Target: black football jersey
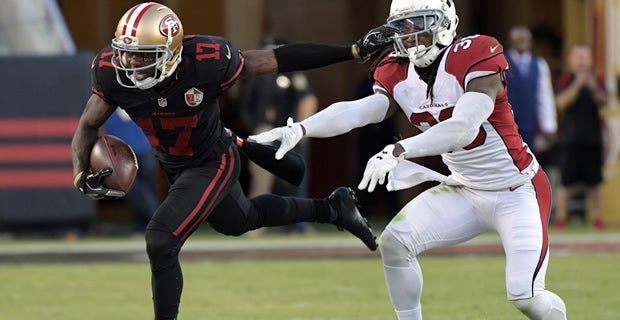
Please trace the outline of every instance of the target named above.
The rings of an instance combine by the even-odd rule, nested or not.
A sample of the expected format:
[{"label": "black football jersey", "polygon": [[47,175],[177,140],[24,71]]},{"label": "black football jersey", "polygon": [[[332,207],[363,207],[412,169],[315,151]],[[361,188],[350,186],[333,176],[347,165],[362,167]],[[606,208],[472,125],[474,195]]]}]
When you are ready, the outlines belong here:
[{"label": "black football jersey", "polygon": [[[190,166],[198,165],[206,159],[219,155],[232,141],[224,132],[224,127],[220,120],[218,97],[236,81],[243,67],[243,55],[228,39],[214,36],[185,36],[183,44],[182,60],[178,67],[176,78],[164,91],[152,89],[146,90],[126,88],[118,84],[116,71],[111,63],[112,51],[111,46],[106,47],[96,56],[92,66],[92,91],[111,104],[123,108],[142,129],[156,152],[157,157],[168,173]],[[119,71],[119,76],[124,83],[131,83],[123,71]]]}]

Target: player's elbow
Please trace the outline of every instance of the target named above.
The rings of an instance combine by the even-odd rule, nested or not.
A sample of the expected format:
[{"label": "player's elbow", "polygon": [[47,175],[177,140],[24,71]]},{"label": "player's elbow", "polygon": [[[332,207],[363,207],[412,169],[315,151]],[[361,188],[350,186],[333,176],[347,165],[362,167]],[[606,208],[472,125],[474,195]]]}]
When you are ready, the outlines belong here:
[{"label": "player's elbow", "polygon": [[480,131],[480,128],[468,128],[466,129],[465,129],[457,140],[455,144],[455,149],[462,148],[472,143],[477,136],[479,131]]},{"label": "player's elbow", "polygon": [[480,126],[475,126],[468,122],[461,119],[457,119],[453,118],[443,123],[449,124],[449,128],[445,131],[452,136],[450,140],[452,140],[451,146],[450,150],[457,150],[462,148],[470,144],[476,137],[480,129]]}]

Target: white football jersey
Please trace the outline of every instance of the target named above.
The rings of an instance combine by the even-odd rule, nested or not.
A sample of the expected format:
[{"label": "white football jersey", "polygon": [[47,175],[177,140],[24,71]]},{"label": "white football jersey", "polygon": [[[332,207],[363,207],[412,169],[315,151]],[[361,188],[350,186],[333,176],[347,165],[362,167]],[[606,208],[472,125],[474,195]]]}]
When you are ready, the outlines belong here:
[{"label": "white football jersey", "polygon": [[[420,138],[424,136],[424,131],[436,124],[451,117],[457,100],[464,94],[467,83],[474,78],[504,72],[508,69],[508,63],[503,53],[503,48],[495,38],[482,35],[475,35],[462,38],[446,49],[438,68],[432,92],[432,99],[427,97],[427,84],[421,80],[412,63],[407,59],[387,57],[381,62],[375,72],[375,81],[374,88],[385,91],[393,97],[413,125],[422,131]],[[538,164],[533,154],[523,141],[517,128],[505,90],[496,100],[493,112],[480,128],[477,136],[467,147],[440,155],[451,172],[451,179],[461,184],[472,188],[484,190],[497,190],[517,186],[531,180],[538,169]]]}]

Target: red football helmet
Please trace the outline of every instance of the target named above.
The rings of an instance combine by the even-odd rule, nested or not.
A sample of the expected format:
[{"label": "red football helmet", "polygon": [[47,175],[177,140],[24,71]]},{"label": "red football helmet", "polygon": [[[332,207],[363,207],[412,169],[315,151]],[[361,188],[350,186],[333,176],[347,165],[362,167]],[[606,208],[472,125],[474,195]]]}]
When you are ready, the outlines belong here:
[{"label": "red football helmet", "polygon": [[[112,62],[117,74],[117,80],[122,86],[130,88],[149,89],[169,76],[173,74],[181,60],[182,44],[184,34],[182,24],[174,12],[166,6],[153,2],[146,2],[134,6],[123,15],[118,24],[112,44],[114,51]],[[145,64],[136,67],[129,64],[128,60],[129,56],[139,56]],[[123,71],[132,83],[128,83],[120,77],[119,71]],[[146,79],[139,79],[143,73],[150,73]]]}]

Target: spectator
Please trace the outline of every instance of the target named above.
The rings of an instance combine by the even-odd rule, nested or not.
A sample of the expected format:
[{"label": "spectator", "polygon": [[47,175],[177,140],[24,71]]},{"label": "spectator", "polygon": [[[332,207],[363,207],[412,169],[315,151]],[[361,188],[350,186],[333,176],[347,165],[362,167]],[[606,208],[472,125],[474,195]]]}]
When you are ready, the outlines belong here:
[{"label": "spectator", "polygon": [[105,131],[109,134],[113,135],[121,139],[130,145],[134,152],[137,158],[139,167],[136,178],[132,187],[126,196],[127,201],[132,210],[132,230],[135,235],[144,234],[147,225],[156,209],[159,205],[159,201],[156,190],[155,175],[155,159],[148,141],[140,128],[133,122],[129,116],[123,109],[117,108],[104,125]]},{"label": "spectator", "polygon": [[506,54],[510,67],[510,71],[507,75],[508,87],[508,96],[519,131],[525,143],[537,154],[544,152],[554,139],[557,129],[556,113],[550,72],[547,62],[541,57],[535,55],[531,52],[532,42],[532,36],[529,28],[523,25],[517,25],[510,29],[510,47]]},{"label": "spectator", "polygon": [[[260,75],[247,79],[243,84],[240,106],[240,113],[246,127],[254,134],[271,129],[278,126],[286,125],[287,119],[291,114],[296,119],[304,119],[314,114],[318,107],[318,99],[312,90],[308,77],[302,72],[297,71],[280,74],[268,74]],[[307,197],[309,193],[309,170],[299,186],[295,186],[273,175],[251,161],[248,168],[251,177],[249,186],[248,195],[252,197],[267,193],[272,193],[285,196]],[[304,222],[300,222],[282,227],[286,233],[304,233],[310,230],[308,224]],[[286,44],[285,40],[272,36],[266,36],[263,40],[263,48],[272,50],[278,46]],[[305,139],[303,143],[298,144],[294,151],[302,155],[308,166],[310,162],[309,155],[310,141]]]},{"label": "spectator", "polygon": [[561,175],[561,179],[557,194],[557,201],[555,223],[555,229],[561,230],[566,227],[569,216],[569,210],[568,205],[575,187],[580,184],[585,186],[585,193],[586,211],[595,230],[604,230],[606,226],[601,217],[600,198],[600,185],[602,181],[603,147],[601,121],[599,111],[607,102],[607,96],[601,79],[597,79],[593,67],[591,48],[585,44],[576,44],[571,47],[568,58],[569,72],[560,76],[557,82],[557,88],[556,103],[560,114],[559,145],[559,164]]}]

